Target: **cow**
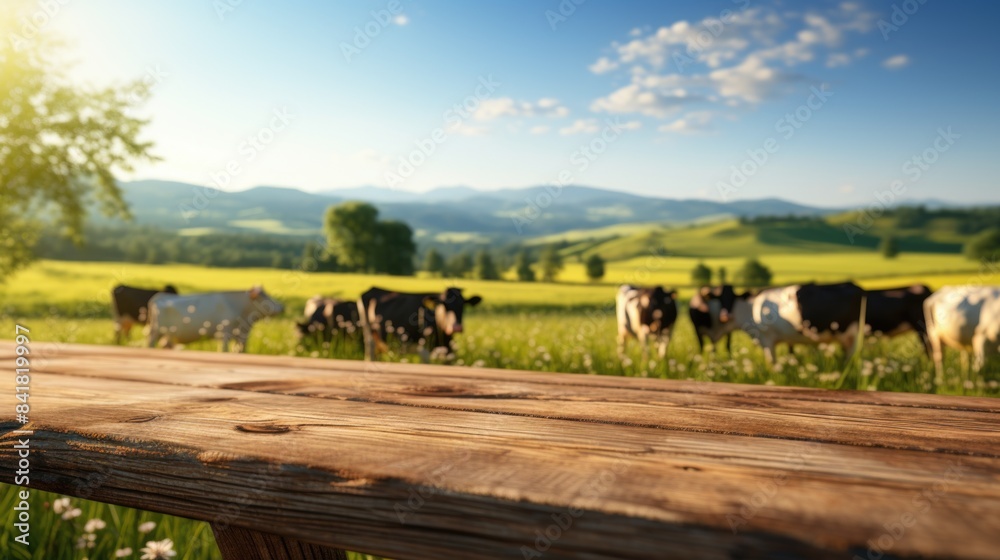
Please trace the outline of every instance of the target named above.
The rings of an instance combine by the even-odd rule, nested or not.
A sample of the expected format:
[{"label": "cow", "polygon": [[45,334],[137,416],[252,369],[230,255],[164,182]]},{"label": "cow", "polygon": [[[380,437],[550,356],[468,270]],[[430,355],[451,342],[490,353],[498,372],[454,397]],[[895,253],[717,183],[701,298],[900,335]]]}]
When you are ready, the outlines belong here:
[{"label": "cow", "polygon": [[335,333],[339,333],[345,340],[357,330],[359,326],[358,307],[356,301],[347,301],[319,296],[315,296],[306,301],[304,313],[306,321],[296,323],[299,338],[302,343],[310,338],[327,343],[332,342]]},{"label": "cow", "polygon": [[724,334],[740,328],[748,333],[755,342],[762,347],[768,368],[773,366],[775,349],[778,344],[815,344],[835,341],[852,354],[857,350],[857,345],[864,290],[855,284],[848,282],[839,284],[821,285],[812,283],[765,289],[755,294],[745,293],[736,297],[728,321],[722,322],[720,308],[717,326],[712,327],[711,336],[720,338]]},{"label": "cow", "polygon": [[734,304],[738,297],[732,285],[723,285],[718,287],[703,286],[692,298],[689,303],[689,316],[694,327],[696,337],[699,343],[700,352],[704,352],[704,338],[708,337],[712,345],[711,351],[715,352],[718,341],[725,336],[727,352],[731,353],[731,331],[719,327],[729,322]]},{"label": "cow", "polygon": [[943,377],[943,347],[948,346],[963,351],[963,364],[967,364],[967,352],[971,350],[974,356],[973,371],[979,372],[989,358],[997,355],[1000,350],[1000,286],[945,286],[923,301],[928,336],[938,377]]},{"label": "cow", "polygon": [[147,325],[148,307],[150,299],[158,293],[177,294],[176,288],[168,283],[162,291],[144,289],[123,285],[118,285],[113,288],[111,293],[113,318],[115,323],[115,344],[120,344],[123,338],[127,340],[132,327],[137,324],[142,325]]},{"label": "cow", "polygon": [[375,361],[378,351],[385,350],[387,338],[391,335],[398,339],[406,346],[417,343],[422,361],[429,361],[428,348],[433,349],[433,353],[448,355],[453,352],[453,336],[463,331],[462,317],[465,306],[477,306],[483,299],[479,296],[465,298],[459,288],[451,287],[439,293],[406,293],[373,287],[360,296],[357,305],[365,341],[366,359]]},{"label": "cow", "polygon": [[228,351],[230,342],[233,342],[239,352],[244,352],[251,328],[261,318],[277,315],[283,311],[283,306],[266,294],[262,287],[255,286],[249,290],[182,295],[157,294],[149,301],[149,322],[148,345],[154,347],[161,342],[167,347],[212,338],[219,340],[221,351]]},{"label": "cow", "polygon": [[665,291],[662,286],[650,287],[640,287],[626,284],[620,286],[616,298],[616,311],[618,327],[617,347],[619,358],[624,360],[627,340],[633,337],[637,339],[642,350],[642,363],[646,364],[648,360],[648,347],[651,339],[657,343],[658,354],[661,359],[665,357],[670,341],[672,329],[677,319],[676,291]]},{"label": "cow", "polygon": [[933,292],[926,285],[913,285],[890,289],[872,290],[866,291],[866,332],[876,336],[894,337],[909,332],[915,332],[919,338],[927,356],[931,357],[931,349],[924,314],[924,303]]}]

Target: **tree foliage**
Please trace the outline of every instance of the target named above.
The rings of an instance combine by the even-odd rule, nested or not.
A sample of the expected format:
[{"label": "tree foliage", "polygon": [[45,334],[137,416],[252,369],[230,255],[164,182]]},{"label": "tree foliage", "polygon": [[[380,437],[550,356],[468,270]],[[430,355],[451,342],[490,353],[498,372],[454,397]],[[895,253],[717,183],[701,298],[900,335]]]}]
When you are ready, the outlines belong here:
[{"label": "tree foliage", "polygon": [[750,258],[744,264],[738,274],[739,282],[743,285],[749,287],[756,287],[767,286],[771,283],[773,276],[771,270],[756,259]]},{"label": "tree foliage", "polygon": [[445,262],[440,252],[433,248],[430,248],[426,254],[423,269],[427,272],[434,275],[443,275],[445,268]]},{"label": "tree foliage", "polygon": [[605,273],[605,261],[599,254],[594,253],[588,257],[585,262],[586,274],[591,281],[598,281],[604,277]]},{"label": "tree foliage", "polygon": [[[0,249],[0,279],[28,264],[34,255],[42,214],[53,212],[63,234],[77,243],[82,243],[86,214],[94,201],[106,215],[129,218],[128,208],[115,178],[116,173],[132,171],[136,163],[155,160],[151,153],[152,144],[138,139],[147,121],[134,115],[131,110],[148,96],[148,87],[139,82],[120,87],[94,89],[69,82],[60,70],[58,45],[38,34],[30,40],[0,40]],[[10,19],[0,17],[0,35],[6,37],[13,32]]]},{"label": "tree foliage", "polygon": [[900,251],[897,239],[893,235],[888,235],[882,238],[879,250],[885,259],[894,259],[899,255]]},{"label": "tree foliage", "polygon": [[536,280],[535,272],[532,267],[532,260],[527,250],[522,250],[517,255],[515,259],[515,270],[518,280],[524,282],[532,282]]},{"label": "tree foliage", "polygon": [[542,280],[546,282],[555,282],[559,274],[563,268],[563,261],[561,256],[558,251],[556,246],[550,245],[543,250],[540,257],[539,264],[541,271]]},{"label": "tree foliage", "polygon": [[473,258],[471,254],[467,252],[461,252],[448,259],[446,266],[446,276],[456,278],[463,278],[468,277],[473,270],[474,266]]},{"label": "tree foliage", "polygon": [[500,275],[491,254],[486,249],[482,249],[476,254],[475,271],[476,278],[484,280],[496,280],[500,279]]},{"label": "tree foliage", "polygon": [[398,221],[379,221],[378,211],[371,203],[351,201],[329,207],[325,215],[324,228],[327,238],[327,249],[336,259],[343,270],[355,272],[382,273],[397,275],[412,275],[414,270],[413,260],[416,250],[412,229],[405,223]]},{"label": "tree foliage", "polygon": [[994,260],[1000,257],[1000,228],[992,228],[981,233],[970,240],[965,246],[964,251],[966,256],[971,259],[982,260]]},{"label": "tree foliage", "polygon": [[712,270],[703,263],[699,262],[692,270],[691,277],[692,284],[696,286],[701,286],[710,285],[712,280]]}]

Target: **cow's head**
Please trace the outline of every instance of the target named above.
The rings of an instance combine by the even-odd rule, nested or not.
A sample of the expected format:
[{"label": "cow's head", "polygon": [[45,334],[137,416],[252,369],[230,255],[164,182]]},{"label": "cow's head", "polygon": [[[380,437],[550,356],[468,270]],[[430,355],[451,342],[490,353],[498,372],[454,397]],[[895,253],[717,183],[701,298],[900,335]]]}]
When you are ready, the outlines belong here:
[{"label": "cow's head", "polygon": [[264,291],[263,287],[258,285],[251,288],[248,292],[249,297],[254,308],[262,317],[266,317],[278,315],[284,311],[283,305],[277,301],[273,299]]},{"label": "cow's head", "polygon": [[639,300],[643,324],[648,325],[651,332],[658,332],[668,322],[672,323],[676,316],[676,302],[677,292],[673,290],[666,291],[661,286],[657,286],[642,293]]},{"label": "cow's head", "polygon": [[482,299],[479,295],[466,299],[459,288],[448,288],[441,295],[427,296],[424,300],[424,305],[434,311],[434,317],[437,328],[441,330],[448,337],[463,331],[462,320],[465,305],[473,306],[478,305]]}]

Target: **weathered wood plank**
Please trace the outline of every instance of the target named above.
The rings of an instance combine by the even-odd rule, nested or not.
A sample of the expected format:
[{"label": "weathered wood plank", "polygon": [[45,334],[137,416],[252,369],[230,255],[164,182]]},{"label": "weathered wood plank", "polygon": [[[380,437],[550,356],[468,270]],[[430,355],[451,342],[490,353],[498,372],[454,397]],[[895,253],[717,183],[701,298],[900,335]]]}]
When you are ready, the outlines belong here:
[{"label": "weathered wood plank", "polygon": [[[238,507],[233,525],[332,546],[407,558],[433,558],[452,552],[470,558],[517,556],[535,549],[536,531],[546,532],[563,514],[572,516],[572,525],[547,546],[546,557],[603,558],[649,558],[667,554],[703,557],[825,557],[863,549],[905,514],[918,519],[887,547],[892,554],[985,558],[994,554],[1000,532],[1000,459],[763,438],[365,402],[39,373],[33,379],[37,486],[80,495],[73,482],[101,472],[106,478],[89,492],[89,497],[217,522],[228,505]],[[934,503],[918,511],[915,499],[931,491]],[[4,445],[0,465],[9,466],[14,457]]]},{"label": "weathered wood plank", "polygon": [[[797,400],[952,410],[964,410],[1000,413],[997,399],[982,397],[962,397],[894,392],[836,391],[809,388],[770,386],[718,382],[712,383],[694,381],[649,379],[593,375],[530,372],[514,370],[482,368],[466,368],[437,365],[318,359],[286,356],[241,355],[237,366],[230,354],[213,352],[179,351],[165,354],[162,350],[59,343],[33,343],[33,351],[45,360],[69,357],[87,358],[88,362],[98,357],[120,360],[125,352],[132,359],[142,359],[144,364],[156,369],[157,364],[189,364],[193,368],[221,373],[238,373],[242,376],[260,375],[266,378],[275,376],[273,368],[278,367],[296,376],[311,371],[321,374],[332,372],[374,375],[380,373],[407,373],[435,379],[477,379],[528,383],[546,388],[554,385],[601,388],[620,388],[623,383],[636,390],[659,392],[751,396],[760,399]],[[0,355],[14,356],[12,341],[0,341]],[[221,369],[205,368],[213,364]]]},{"label": "weathered wood plank", "polygon": [[[1000,418],[1000,402],[992,401],[993,409],[956,410],[913,406],[887,406],[865,402],[835,402],[794,398],[761,398],[756,394],[749,395],[708,392],[653,391],[634,387],[633,380],[620,380],[617,387],[577,386],[565,383],[543,383],[505,379],[492,376],[457,376],[454,372],[470,370],[449,368],[449,376],[412,372],[412,368],[400,371],[321,370],[283,366],[280,358],[237,368],[231,364],[172,359],[160,351],[144,360],[142,370],[121,355],[90,355],[85,362],[73,356],[53,357],[37,371],[95,377],[306,396],[561,419],[773,438],[784,438],[868,446],[1000,457],[1000,430],[995,429]],[[817,422],[827,429],[816,430]],[[533,376],[549,379],[554,375]],[[659,381],[662,386],[674,383]]]},{"label": "weathered wood plank", "polygon": [[215,539],[224,560],[348,560],[345,551],[315,545],[270,534],[247,530],[237,527],[212,524]]}]

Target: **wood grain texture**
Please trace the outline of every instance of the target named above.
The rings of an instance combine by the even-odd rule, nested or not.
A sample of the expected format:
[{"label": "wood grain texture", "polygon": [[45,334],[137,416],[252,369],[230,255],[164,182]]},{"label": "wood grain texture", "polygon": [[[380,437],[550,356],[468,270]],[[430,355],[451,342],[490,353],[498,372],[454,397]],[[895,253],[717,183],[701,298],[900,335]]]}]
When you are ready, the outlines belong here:
[{"label": "wood grain texture", "polygon": [[[423,366],[312,360],[71,346],[61,346],[32,364],[32,485],[72,495],[195,518],[337,548],[366,551],[398,558],[498,558],[544,553],[544,558],[759,557],[931,556],[990,558],[1000,544],[1000,469],[996,423],[1000,406],[988,399],[770,389],[740,392],[741,386]],[[10,431],[21,427],[4,411],[0,469],[14,465]]]},{"label": "wood grain texture", "polygon": [[212,524],[213,532],[222,556],[223,560],[347,560],[346,552],[336,549],[305,543],[292,539],[230,526],[220,526]]}]

